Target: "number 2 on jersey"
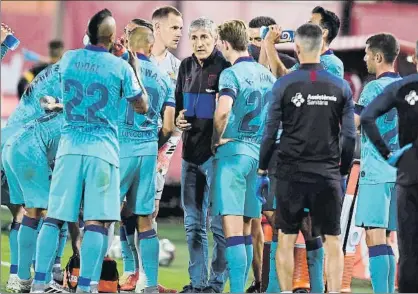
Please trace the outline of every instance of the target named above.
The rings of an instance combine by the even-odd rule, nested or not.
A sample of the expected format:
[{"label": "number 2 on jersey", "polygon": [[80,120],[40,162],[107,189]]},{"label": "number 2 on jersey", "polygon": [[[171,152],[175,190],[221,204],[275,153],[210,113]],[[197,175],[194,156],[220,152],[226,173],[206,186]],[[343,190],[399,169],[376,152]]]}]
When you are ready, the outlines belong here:
[{"label": "number 2 on jersey", "polygon": [[[99,117],[96,113],[102,109],[107,105],[108,101],[108,91],[106,87],[102,84],[98,83],[93,83],[87,86],[85,93],[82,85],[78,80],[69,79],[64,81],[64,93],[69,94],[72,88],[74,91],[74,97],[69,101],[65,104],[66,116],[67,120],[72,121],[83,121],[91,123],[106,122],[104,118]],[[97,92],[101,98],[99,100],[88,107],[85,115],[77,114],[72,113],[73,109],[81,104],[84,96],[89,97],[93,97]]]},{"label": "number 2 on jersey", "polygon": [[266,103],[268,102],[269,98],[267,95],[263,97],[260,91],[253,91],[248,97],[246,101],[246,106],[256,105],[255,109],[247,113],[243,118],[239,128],[239,131],[244,132],[256,132],[260,129],[260,125],[255,125],[250,123],[255,118],[260,115],[263,108]]}]

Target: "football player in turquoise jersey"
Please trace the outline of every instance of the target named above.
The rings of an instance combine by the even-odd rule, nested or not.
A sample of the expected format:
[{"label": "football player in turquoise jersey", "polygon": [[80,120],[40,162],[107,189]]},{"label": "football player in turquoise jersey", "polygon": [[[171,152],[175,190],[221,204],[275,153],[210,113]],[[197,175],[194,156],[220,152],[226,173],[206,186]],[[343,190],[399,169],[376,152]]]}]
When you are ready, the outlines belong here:
[{"label": "football player in turquoise jersey", "polygon": [[[10,200],[12,204],[19,205],[24,205],[26,212],[21,223],[17,239],[19,256],[18,261],[18,281],[8,285],[8,290],[15,292],[20,292],[30,290],[31,275],[30,270],[38,236],[38,227],[41,223],[41,218],[46,209],[48,204],[51,170],[61,134],[61,127],[63,120],[63,116],[57,112],[53,112],[42,117],[34,120],[22,127],[6,142],[2,154],[2,160],[7,179],[10,192]],[[47,277],[47,282],[51,281],[51,272]]]},{"label": "football player in turquoise jersey", "polygon": [[[23,125],[32,120],[40,117],[45,114],[45,103],[59,103],[62,96],[59,77],[59,62],[49,66],[39,73],[31,83],[22,96],[16,108],[7,120],[7,126]],[[51,98],[54,97],[58,99],[58,102]]]},{"label": "football player in turquoise jersey", "polygon": [[219,99],[214,118],[214,131],[212,139],[212,147],[215,153],[214,166],[214,174],[211,185],[211,189],[212,215],[223,215],[223,228],[227,244],[226,253],[229,275],[231,293],[243,292],[249,269],[252,262],[253,250],[251,234],[251,218],[261,218],[261,211],[262,201],[256,197],[256,187],[258,160],[260,145],[269,102],[266,93],[270,91],[276,79],[269,70],[255,61],[248,53],[248,35],[245,23],[238,20],[233,20],[224,23],[218,27],[219,35],[218,46],[224,56],[233,66],[224,70],[221,74],[219,84]]},{"label": "football player in turquoise jersey", "polygon": [[[344,66],[342,62],[330,49],[330,45],[337,35],[340,27],[340,20],[336,14],[317,5],[312,11],[311,19],[308,21],[320,26],[323,31],[323,35],[324,43],[320,60],[321,64],[325,69],[341,78],[344,78]],[[278,77],[282,76],[291,71],[298,69],[300,65],[298,63],[288,70],[280,59],[275,48],[275,44],[279,42],[282,30],[280,26],[275,26],[270,26],[270,29],[264,41],[267,55],[272,72]]]},{"label": "football player in turquoise jersey", "polygon": [[[1,135],[2,149],[6,141],[17,132],[28,122],[45,115],[45,111],[58,111],[62,109],[62,105],[59,102],[61,94],[58,72],[58,63],[48,67],[37,76],[26,91],[16,108],[8,119],[6,127],[2,129]],[[2,168],[2,205],[6,205],[10,210],[14,219],[10,236],[11,260],[10,275],[7,288],[12,291],[19,283],[17,277],[18,265],[17,267],[18,254],[17,237],[23,215],[22,206],[11,204],[8,196],[9,194],[6,176]],[[66,234],[62,241],[66,240]]]},{"label": "football player in turquoise jersey", "polygon": [[[366,231],[366,242],[369,249],[369,266],[373,290],[377,293],[393,293],[395,289],[395,277],[396,263],[387,233],[391,231],[396,231],[397,227],[396,223],[397,217],[395,182],[396,182],[396,169],[388,164],[362,130],[361,137],[361,157],[359,186],[355,219],[356,226],[364,227]],[[366,40],[365,60],[369,74],[375,74],[376,78],[365,86],[355,107],[355,113],[356,127],[360,126],[360,115],[363,109],[382,93],[388,85],[402,78],[395,72],[394,65],[400,50],[398,41],[391,34],[377,34]],[[393,152],[399,149],[398,136],[398,118],[396,108],[377,119],[376,124],[386,143]]]},{"label": "football player in turquoise jersey", "polygon": [[61,58],[59,71],[63,93],[64,119],[60,142],[58,147],[51,185],[47,216],[39,234],[36,258],[35,276],[33,290],[41,292],[44,290],[46,272],[55,252],[60,228],[64,222],[77,222],[81,201],[83,201],[84,235],[81,247],[81,269],[77,291],[89,293],[91,280],[97,264],[101,264],[107,249],[107,230],[104,225],[109,222],[120,220],[119,201],[119,146],[117,128],[118,109],[121,96],[132,104],[135,111],[142,113],[148,112],[147,95],[133,69],[123,60],[109,53],[115,40],[116,30],[116,23],[109,10],[105,9],[96,14],[90,19],[87,31],[91,44],[82,49],[69,51]]},{"label": "football player in turquoise jersey", "polygon": [[[156,232],[152,226],[152,217],[155,207],[155,173],[149,171],[156,170],[158,145],[166,143],[161,141],[167,141],[171,134],[164,134],[165,127],[159,137],[158,128],[158,121],[161,117],[160,113],[163,107],[175,107],[174,93],[169,76],[158,69],[149,59],[154,39],[152,30],[147,27],[136,27],[129,35],[129,47],[138,57],[140,75],[149,96],[149,111],[144,115],[134,113],[132,106],[125,101],[121,102],[119,113],[119,122],[120,162],[121,185],[120,189],[121,201],[126,197],[127,204],[137,218],[138,241],[137,246],[141,255],[142,264],[146,279],[145,292],[158,292],[158,269],[159,243]],[[163,118],[174,122],[174,117],[170,118]]]}]

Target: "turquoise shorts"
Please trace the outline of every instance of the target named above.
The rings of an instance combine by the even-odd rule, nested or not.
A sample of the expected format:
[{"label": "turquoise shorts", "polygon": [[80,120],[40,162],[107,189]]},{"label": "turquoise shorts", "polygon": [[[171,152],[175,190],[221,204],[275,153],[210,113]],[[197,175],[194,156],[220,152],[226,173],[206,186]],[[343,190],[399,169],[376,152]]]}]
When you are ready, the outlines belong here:
[{"label": "turquoise shorts", "polygon": [[396,194],[395,183],[383,183],[379,184],[360,184],[358,190],[357,203],[355,219],[355,224],[360,227],[383,228],[392,231],[396,231],[397,227],[397,208],[396,203],[397,199]]},{"label": "turquoise shorts", "polygon": [[36,208],[47,209],[48,205],[51,171],[46,154],[36,147],[37,142],[27,142],[25,146],[13,144],[4,146],[3,153],[3,157],[4,167],[9,187],[10,201],[13,204],[24,204],[26,208]]},{"label": "turquoise shorts", "polygon": [[134,157],[121,158],[120,162],[120,174],[121,178],[120,189],[120,201],[122,202],[126,196],[127,205],[129,206],[134,214],[143,216],[150,215],[154,212],[155,208],[156,182],[156,176],[157,156],[138,156]]},{"label": "turquoise shorts", "polygon": [[253,218],[260,218],[262,203],[256,197],[256,182],[257,176],[258,160],[246,155],[233,155],[214,159],[213,164],[213,174],[210,191],[211,206],[211,213],[213,216],[220,215],[232,215],[243,216]]},{"label": "turquoise shorts", "polygon": [[48,208],[48,217],[69,222],[77,222],[79,218],[80,206],[83,202],[83,220],[120,221],[120,203],[119,199],[120,191],[119,187],[120,179],[119,168],[111,164],[106,161],[96,157],[80,155],[64,155],[56,159],[52,178]]}]

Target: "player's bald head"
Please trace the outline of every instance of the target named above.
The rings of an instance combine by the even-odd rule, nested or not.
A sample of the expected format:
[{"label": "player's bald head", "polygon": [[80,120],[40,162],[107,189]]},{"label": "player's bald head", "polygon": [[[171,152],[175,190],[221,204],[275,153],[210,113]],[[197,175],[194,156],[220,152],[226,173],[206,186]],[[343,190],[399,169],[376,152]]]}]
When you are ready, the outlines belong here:
[{"label": "player's bald head", "polygon": [[155,40],[154,38],[153,31],[148,27],[142,26],[138,26],[131,31],[128,38],[129,42],[130,49],[135,52],[139,52],[148,55],[153,45]]},{"label": "player's bald head", "polygon": [[87,34],[89,37],[91,44],[95,45],[100,44],[109,45],[113,43],[115,39],[116,29],[116,23],[113,17],[111,12],[107,9],[103,9],[94,15],[90,20],[88,26]]}]

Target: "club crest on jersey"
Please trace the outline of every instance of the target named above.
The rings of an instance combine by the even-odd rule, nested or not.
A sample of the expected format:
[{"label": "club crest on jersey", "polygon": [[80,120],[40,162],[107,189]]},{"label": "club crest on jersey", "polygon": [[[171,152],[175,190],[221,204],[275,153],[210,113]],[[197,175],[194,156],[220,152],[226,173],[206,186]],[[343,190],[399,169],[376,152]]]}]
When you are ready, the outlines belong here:
[{"label": "club crest on jersey", "polygon": [[294,97],[291,98],[291,102],[297,107],[300,107],[305,101],[305,100],[302,95],[301,93],[297,93]]},{"label": "club crest on jersey", "polygon": [[418,101],[418,96],[415,90],[411,90],[411,91],[407,96],[406,94],[405,99],[409,105],[414,106]]},{"label": "club crest on jersey", "polygon": [[214,87],[216,84],[217,79],[217,75],[215,74],[209,74],[208,77],[208,87]]}]

